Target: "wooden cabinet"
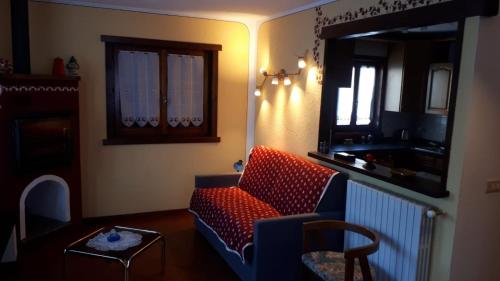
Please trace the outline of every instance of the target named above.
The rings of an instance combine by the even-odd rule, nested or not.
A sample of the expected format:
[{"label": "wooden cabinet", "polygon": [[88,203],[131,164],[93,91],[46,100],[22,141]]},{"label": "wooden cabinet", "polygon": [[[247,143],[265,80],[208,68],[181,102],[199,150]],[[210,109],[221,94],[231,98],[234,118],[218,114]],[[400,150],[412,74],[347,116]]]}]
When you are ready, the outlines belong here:
[{"label": "wooden cabinet", "polygon": [[416,154],[415,157],[415,165],[417,170],[428,172],[437,175],[441,175],[443,174],[444,166],[444,162],[442,158],[443,157],[435,157],[423,154]]},{"label": "wooden cabinet", "polygon": [[395,43],[390,45],[389,50],[389,54],[387,60],[386,84],[385,101],[385,111],[400,112],[401,110],[402,90],[403,80],[404,58],[404,43]]},{"label": "wooden cabinet", "polygon": [[407,41],[405,45],[404,79],[403,82],[403,98],[401,104],[402,111],[407,112],[420,113],[424,111],[425,95],[427,84],[427,75],[431,57],[431,50],[432,42],[425,40],[416,40],[412,41]]},{"label": "wooden cabinet", "polygon": [[453,71],[453,64],[449,63],[438,63],[434,64],[431,64],[429,68],[425,113],[433,114],[448,115],[449,100],[451,88]]},{"label": "wooden cabinet", "polygon": [[355,45],[355,40],[337,40],[332,42],[329,51],[333,59],[334,63],[328,65],[328,71],[329,75],[328,78],[330,78],[336,87],[351,87],[352,79],[352,74]]},{"label": "wooden cabinet", "polygon": [[391,45],[388,61],[388,65],[386,83],[385,110],[397,112],[411,112],[418,113],[424,111],[425,97],[427,82],[428,67],[430,62],[431,42],[426,40],[410,40],[403,43],[396,43]]}]

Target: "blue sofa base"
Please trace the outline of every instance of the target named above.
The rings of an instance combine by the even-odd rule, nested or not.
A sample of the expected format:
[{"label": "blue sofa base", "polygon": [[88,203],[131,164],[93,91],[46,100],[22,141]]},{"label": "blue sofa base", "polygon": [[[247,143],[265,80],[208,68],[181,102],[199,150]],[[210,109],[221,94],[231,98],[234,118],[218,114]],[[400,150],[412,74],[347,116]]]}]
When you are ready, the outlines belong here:
[{"label": "blue sofa base", "polygon": [[[331,219],[344,221],[345,217],[346,191],[347,175],[339,173],[333,179],[314,213],[278,217],[259,220],[254,223],[253,247],[250,261],[243,263],[240,256],[233,252],[226,250],[225,244],[221,241],[216,233],[195,215],[195,225],[198,230],[216,250],[242,281],[301,281],[303,267],[301,261],[303,246],[302,228],[304,222],[316,220],[326,220]],[[197,176],[195,182],[196,188],[226,187],[237,186],[239,177],[238,173],[229,175],[219,175]],[[343,233],[332,234],[329,248],[338,251],[343,251]]]},{"label": "blue sofa base", "polygon": [[239,277],[243,280],[250,280],[251,272],[252,268],[247,264],[243,264],[241,258],[239,256],[232,252],[227,251],[223,242],[220,241],[219,237],[215,234],[211,228],[210,228],[202,221],[195,215],[195,225],[197,229],[209,242],[212,246],[223,258],[226,262]]},{"label": "blue sofa base", "polygon": [[[331,212],[329,213],[315,213],[290,216],[259,220],[255,223],[254,246],[252,260],[244,264],[239,256],[232,252],[227,251],[224,244],[212,229],[207,226],[202,220],[195,216],[195,224],[197,229],[209,242],[223,258],[230,267],[239,277],[242,281],[297,281],[301,280],[302,272],[301,259],[303,239],[302,238],[302,223],[308,221],[329,219],[344,220],[344,212]],[[333,248],[340,251],[343,249],[343,233],[336,237],[332,237],[334,242]]]}]

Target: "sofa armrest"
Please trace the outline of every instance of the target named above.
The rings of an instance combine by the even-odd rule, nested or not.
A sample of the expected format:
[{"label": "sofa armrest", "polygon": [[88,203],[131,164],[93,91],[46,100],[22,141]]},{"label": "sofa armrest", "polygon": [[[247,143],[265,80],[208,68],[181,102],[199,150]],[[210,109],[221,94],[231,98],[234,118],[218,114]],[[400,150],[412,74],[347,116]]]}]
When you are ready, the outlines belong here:
[{"label": "sofa armrest", "polygon": [[[323,213],[315,213],[287,216],[260,220],[255,223],[254,228],[254,256],[252,262],[255,263],[256,269],[253,280],[265,281],[278,280],[300,280],[302,268],[301,257],[303,250],[303,223],[308,221],[334,219],[343,219],[343,212],[327,212]],[[343,250],[343,233],[336,233],[332,238],[335,242],[335,250]]]},{"label": "sofa armrest", "polygon": [[198,188],[221,187],[225,187],[236,186],[241,176],[241,173],[235,173],[222,174],[202,175],[195,175],[195,187]]},{"label": "sofa armrest", "polygon": [[[315,210],[315,212],[321,213],[324,212],[345,212],[346,206],[346,201],[347,185],[348,175],[344,173],[339,173],[334,176],[333,177],[322,198]],[[345,220],[342,216],[341,220]]]}]

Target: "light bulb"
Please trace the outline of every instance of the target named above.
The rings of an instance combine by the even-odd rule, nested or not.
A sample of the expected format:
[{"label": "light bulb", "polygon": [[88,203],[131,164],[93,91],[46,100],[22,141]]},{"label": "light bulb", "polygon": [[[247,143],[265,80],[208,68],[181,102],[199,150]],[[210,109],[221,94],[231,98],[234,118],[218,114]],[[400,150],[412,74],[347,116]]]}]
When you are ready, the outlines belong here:
[{"label": "light bulb", "polygon": [[266,68],[265,67],[261,67],[259,70],[260,73],[263,74],[266,72]]},{"label": "light bulb", "polygon": [[259,88],[257,88],[256,90],[255,88],[254,95],[258,97],[261,96],[261,92]]},{"label": "light bulb", "polygon": [[289,77],[285,77],[283,82],[285,86],[287,86],[291,85],[291,79]]},{"label": "light bulb", "polygon": [[272,85],[278,85],[279,83],[279,79],[276,77],[275,76],[272,80]]},{"label": "light bulb", "polygon": [[300,69],[304,69],[306,66],[307,65],[304,58],[303,57],[299,57],[298,62],[298,68]]}]

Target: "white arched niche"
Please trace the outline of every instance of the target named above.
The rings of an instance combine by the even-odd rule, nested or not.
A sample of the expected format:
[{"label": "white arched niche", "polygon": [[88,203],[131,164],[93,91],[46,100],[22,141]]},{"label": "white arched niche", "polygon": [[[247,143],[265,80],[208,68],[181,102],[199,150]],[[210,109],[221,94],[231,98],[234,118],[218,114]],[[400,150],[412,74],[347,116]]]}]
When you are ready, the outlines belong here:
[{"label": "white arched niche", "polygon": [[56,228],[58,227],[57,223],[64,224],[70,221],[70,194],[69,187],[66,181],[60,177],[53,175],[43,175],[33,180],[24,190],[20,198],[20,236],[21,240],[27,238],[27,215],[40,217],[51,221],[50,227]]}]

